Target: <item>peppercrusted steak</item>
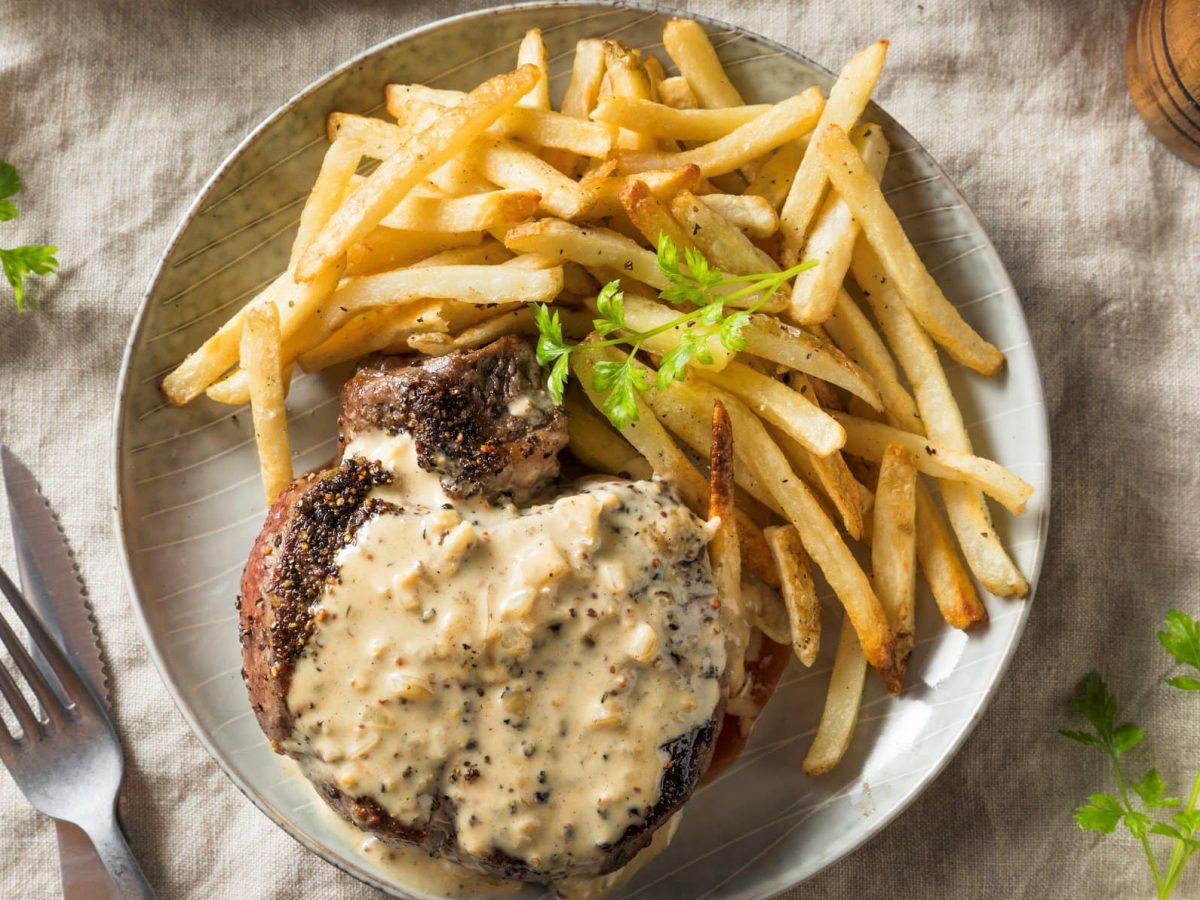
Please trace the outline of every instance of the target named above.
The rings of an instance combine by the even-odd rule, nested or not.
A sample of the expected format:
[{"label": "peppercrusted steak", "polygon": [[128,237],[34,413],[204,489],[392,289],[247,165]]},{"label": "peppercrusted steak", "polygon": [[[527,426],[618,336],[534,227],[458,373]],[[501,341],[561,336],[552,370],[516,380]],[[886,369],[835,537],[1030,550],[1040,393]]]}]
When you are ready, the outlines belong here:
[{"label": "peppercrusted steak", "polygon": [[710,762],[722,713],[725,650],[701,524],[662,482],[599,480],[556,487],[557,453],[566,443],[564,414],[547,396],[529,343],[508,337],[480,350],[412,364],[390,357],[364,365],[343,389],[340,427],[343,457],[334,468],[300,477],[273,505],[243,574],[240,602],[245,679],[256,716],[276,750],[294,757],[332,808],[361,828],[394,845],[415,845],[485,874],[527,881],[605,874],[627,863],[690,796]]}]

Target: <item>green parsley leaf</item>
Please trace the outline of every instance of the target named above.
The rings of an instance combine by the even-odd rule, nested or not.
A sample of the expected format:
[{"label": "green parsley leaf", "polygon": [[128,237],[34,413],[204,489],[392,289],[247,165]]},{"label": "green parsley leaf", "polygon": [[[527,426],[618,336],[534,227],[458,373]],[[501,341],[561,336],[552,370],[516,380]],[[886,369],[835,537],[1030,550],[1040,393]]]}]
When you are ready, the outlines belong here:
[{"label": "green parsley leaf", "polygon": [[1178,662],[1200,670],[1200,622],[1173,608],[1167,615],[1164,629],[1158,632],[1157,637],[1163,646]]},{"label": "green parsley leaf", "polygon": [[1102,742],[1095,735],[1085,732],[1064,729],[1060,729],[1059,734],[1065,737],[1085,745],[1100,749],[1104,749]]},{"label": "green parsley leaf", "polygon": [[1130,781],[1129,785],[1141,799],[1144,805],[1149,808],[1171,808],[1179,805],[1180,801],[1178,797],[1165,797],[1166,784],[1156,769],[1151,768],[1140,781]]},{"label": "green parsley leaf", "polygon": [[1149,829],[1150,834],[1160,835],[1170,837],[1181,841],[1183,837],[1177,829],[1165,823],[1159,822],[1152,825]]},{"label": "green parsley leaf", "polygon": [[1166,683],[1178,689],[1186,691],[1200,691],[1200,678],[1196,678],[1191,676],[1166,677]]},{"label": "green parsley leaf", "polygon": [[1098,672],[1092,671],[1078,685],[1073,701],[1075,707],[1093,726],[1102,741],[1108,747],[1114,727],[1117,708],[1117,701]]},{"label": "green parsley leaf", "polygon": [[563,401],[565,386],[569,377],[569,354],[564,353],[556,359],[549,375],[547,384],[549,393],[556,403],[561,404]]},{"label": "green parsley leaf", "polygon": [[546,365],[570,351],[563,338],[560,316],[557,310],[552,313],[546,304],[532,304],[533,313],[539,333],[536,349],[536,357],[540,365]]},{"label": "green parsley leaf", "polygon": [[1112,743],[1114,751],[1119,754],[1129,751],[1141,743],[1145,734],[1144,729],[1130,723],[1124,723],[1113,732]]},{"label": "green parsley leaf", "polygon": [[1132,835],[1139,840],[1145,837],[1148,828],[1152,821],[1150,817],[1144,813],[1136,811],[1130,811],[1125,814],[1123,818],[1125,825]]},{"label": "green parsley leaf", "polygon": [[748,312],[742,311],[729,316],[722,325],[719,331],[719,338],[723,346],[731,352],[740,352],[746,348],[746,342],[743,331],[750,321],[750,316]]},{"label": "green parsley leaf", "polygon": [[608,391],[602,407],[609,419],[620,430],[638,418],[637,393],[649,389],[650,381],[648,373],[639,366],[634,365],[632,357],[627,357],[623,363],[603,361],[597,363],[594,375],[593,384],[594,389]]},{"label": "green parsley leaf", "polygon": [[16,169],[13,165],[5,161],[0,161],[0,221],[7,221],[17,218],[19,213],[15,204],[10,198],[16,195],[21,189],[21,181]]},{"label": "green parsley leaf", "polygon": [[1109,834],[1113,832],[1124,816],[1124,811],[1117,799],[1111,795],[1101,794],[1094,794],[1089,797],[1089,803],[1076,808],[1074,818],[1079,827],[1083,830],[1099,832],[1105,834]]},{"label": "green parsley leaf", "polygon": [[56,256],[57,248],[53,246],[27,245],[8,249],[0,248],[0,261],[5,277],[13,288],[15,301],[19,312],[25,309],[25,279],[30,275],[47,275],[57,270],[59,264]]}]

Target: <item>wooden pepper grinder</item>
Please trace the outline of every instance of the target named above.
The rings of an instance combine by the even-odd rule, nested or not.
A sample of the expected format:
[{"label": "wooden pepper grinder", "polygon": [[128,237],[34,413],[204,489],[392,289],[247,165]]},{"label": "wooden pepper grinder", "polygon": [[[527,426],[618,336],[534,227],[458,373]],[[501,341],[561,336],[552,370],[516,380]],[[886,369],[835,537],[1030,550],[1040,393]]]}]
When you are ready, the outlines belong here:
[{"label": "wooden pepper grinder", "polygon": [[1200,165],[1200,0],[1143,0],[1132,21],[1126,47],[1126,79],[1135,107],[1154,136],[1172,152],[1194,165]]}]

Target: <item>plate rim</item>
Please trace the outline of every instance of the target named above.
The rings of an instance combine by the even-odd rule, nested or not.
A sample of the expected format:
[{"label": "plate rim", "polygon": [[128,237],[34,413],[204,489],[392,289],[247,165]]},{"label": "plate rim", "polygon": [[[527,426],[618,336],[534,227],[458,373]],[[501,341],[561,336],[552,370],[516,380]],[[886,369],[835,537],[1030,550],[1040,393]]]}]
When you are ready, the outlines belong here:
[{"label": "plate rim", "polygon": [[[377,878],[373,872],[329,850],[298,827],[240,777],[208,739],[168,668],[153,636],[134,577],[122,499],[122,461],[125,449],[123,410],[131,386],[129,372],[155,289],[167,266],[168,260],[196,216],[201,212],[219,181],[264,134],[308,97],[370,57],[398,45],[471,20],[521,10],[554,9],[623,9],[645,12],[648,17],[681,15],[749,38],[832,78],[836,73],[797,50],[744,27],[710,16],[648,3],[621,0],[526,0],[495,5],[436,19],[391,36],[344,60],[291,95],[239,140],[207,178],[185,210],[155,264],[130,325],[118,373],[111,429],[112,518],[120,551],[123,576],[143,644],[172,701],[196,739],[243,796],[289,837],[337,869],[385,893],[406,900],[420,900],[417,896]],[[1023,599],[997,671],[983,696],[936,761],[890,809],[875,818],[852,839],[828,844],[811,870],[797,881],[786,875],[773,878],[763,896],[774,896],[811,880],[833,864],[860,850],[913,804],[937,780],[984,717],[1007,674],[1030,618],[1046,553],[1053,494],[1052,446],[1044,379],[1036,350],[1030,355],[1039,396],[1044,442],[1044,490],[1037,525],[1038,540],[1028,576],[1029,592]],[[1021,327],[1033,339],[1022,300],[988,231],[982,225],[973,207],[931,152],[891,115],[887,117],[920,149],[982,235],[999,264],[997,279],[1013,296]]]}]

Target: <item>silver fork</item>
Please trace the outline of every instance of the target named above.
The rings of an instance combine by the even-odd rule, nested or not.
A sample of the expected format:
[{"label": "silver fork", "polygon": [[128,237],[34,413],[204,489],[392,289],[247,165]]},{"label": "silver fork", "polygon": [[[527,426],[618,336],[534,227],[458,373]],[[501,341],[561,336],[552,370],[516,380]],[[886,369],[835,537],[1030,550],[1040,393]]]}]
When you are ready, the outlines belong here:
[{"label": "silver fork", "polygon": [[19,737],[0,721],[0,758],[29,802],[43,814],[78,825],[88,834],[122,898],[154,898],[154,894],[124,838],[115,816],[115,804],[123,773],[123,755],[114,727],[89,687],[47,633],[7,574],[0,568],[0,588],[65,694],[61,697],[29,655],[5,619],[0,615],[0,642],[6,648],[45,715],[40,717],[26,700],[9,670],[0,664],[0,691],[20,726]]}]

